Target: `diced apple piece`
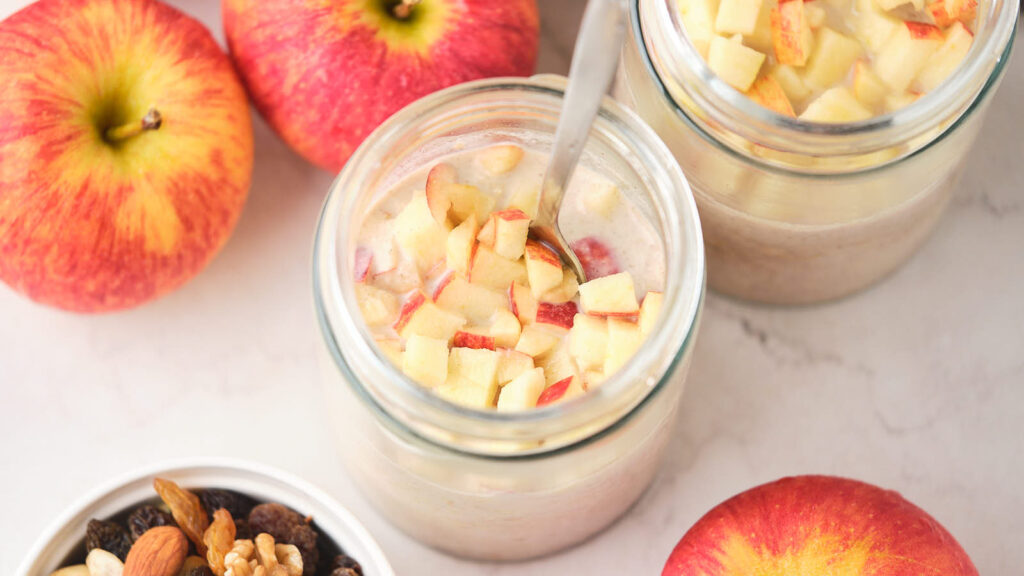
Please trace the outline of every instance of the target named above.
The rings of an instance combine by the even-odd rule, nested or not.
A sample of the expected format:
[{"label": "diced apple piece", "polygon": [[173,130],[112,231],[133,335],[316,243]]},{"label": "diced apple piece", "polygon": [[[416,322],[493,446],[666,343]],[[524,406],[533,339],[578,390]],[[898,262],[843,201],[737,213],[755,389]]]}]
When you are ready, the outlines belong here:
[{"label": "diced apple piece", "polygon": [[457,179],[457,172],[451,164],[441,163],[434,166],[428,174],[425,189],[425,195],[429,210],[434,218],[438,223],[443,224],[447,221],[447,215],[452,203],[447,191],[447,185],[455,183]]},{"label": "diced apple piece", "polygon": [[489,248],[482,246],[478,246],[473,259],[469,275],[470,282],[494,289],[503,290],[514,282],[527,284],[527,274],[526,267],[521,260],[512,261],[499,255]]},{"label": "diced apple piece", "polygon": [[428,270],[445,257],[445,250],[446,242],[449,231],[447,227],[434,219],[428,207],[424,191],[420,190],[414,192],[411,200],[395,218],[395,228],[396,240],[406,254],[412,258],[421,272]]},{"label": "diced apple piece", "polygon": [[580,371],[575,361],[569,351],[569,343],[563,338],[550,353],[540,357],[536,360],[536,365],[544,369],[546,382],[551,385],[567,377],[573,376],[580,377]]},{"label": "diced apple piece", "polygon": [[637,323],[643,336],[646,337],[652,332],[659,318],[664,298],[661,292],[648,291],[641,303]]},{"label": "diced apple piece", "polygon": [[929,59],[917,77],[917,83],[922,90],[927,92],[936,88],[962,63],[970,49],[973,41],[973,35],[961,22],[957,21],[948,30],[943,44]]},{"label": "diced apple piece", "polygon": [[465,325],[466,320],[461,316],[447,312],[432,302],[421,292],[415,292],[403,305],[397,321],[394,326],[399,335],[406,340],[413,334],[417,334],[447,341],[451,340],[455,333]]},{"label": "diced apple piece", "polygon": [[815,2],[805,2],[804,6],[805,14],[809,27],[814,31],[824,25],[826,18],[826,13],[825,9]]},{"label": "diced apple piece", "polygon": [[446,266],[453,271],[464,275],[468,274],[474,253],[477,246],[476,237],[478,233],[478,225],[475,214],[471,216],[454,228],[449,234],[446,241]]},{"label": "diced apple piece", "polygon": [[480,328],[467,328],[469,329],[457,331],[453,338],[453,346],[461,348],[484,349],[492,351],[496,349],[496,345],[495,339],[491,336],[482,332]]},{"label": "diced apple piece", "polygon": [[356,283],[361,283],[366,281],[372,264],[373,256],[373,251],[368,247],[360,246],[355,249],[353,260],[353,278]]},{"label": "diced apple piece", "polygon": [[575,359],[578,366],[583,370],[602,368],[607,352],[607,344],[608,336],[606,319],[582,314],[577,314],[574,321],[573,326],[569,333],[569,352]]},{"label": "diced apple piece", "polygon": [[501,308],[496,311],[491,319],[491,323],[487,330],[487,334],[493,338],[497,346],[507,348],[513,348],[517,343],[521,333],[522,327],[518,319],[512,312],[505,308]]},{"label": "diced apple piece", "polygon": [[866,62],[862,60],[858,60],[854,66],[853,85],[855,97],[863,104],[868,107],[873,108],[883,101],[888,93],[888,89],[885,85],[874,73]]},{"label": "diced apple piece", "polygon": [[399,302],[397,297],[391,292],[366,284],[356,284],[355,289],[355,295],[363,318],[368,326],[378,326],[387,324],[396,318],[399,310]]},{"label": "diced apple piece", "polygon": [[620,272],[618,264],[610,249],[602,242],[593,237],[585,237],[573,243],[571,247],[582,266],[587,279],[591,280],[615,274]]},{"label": "diced apple piece", "polygon": [[526,371],[509,382],[500,390],[497,402],[497,408],[499,412],[504,412],[525,410],[536,406],[538,398],[545,388],[546,384],[543,368],[534,368]]},{"label": "diced apple piece", "polygon": [[715,22],[715,30],[720,34],[736,34],[749,35],[754,32],[757,22],[757,18],[763,0],[721,0]]},{"label": "diced apple piece", "polygon": [[577,313],[578,308],[575,302],[570,301],[558,304],[544,302],[540,302],[538,305],[535,322],[539,325],[545,325],[568,330],[572,327],[574,318]]},{"label": "diced apple piece", "polygon": [[889,15],[875,6],[874,0],[857,0],[857,10],[853,27],[861,41],[873,52],[880,50],[901,24],[899,20]]},{"label": "diced apple piece", "polygon": [[481,386],[464,378],[449,376],[449,380],[443,385],[434,390],[439,396],[452,403],[474,409],[485,410],[494,406],[495,396],[497,391],[497,387],[487,387]]},{"label": "diced apple piece", "polygon": [[932,18],[934,24],[940,28],[945,29],[957,20],[953,18],[947,13],[944,0],[936,0],[928,5],[927,9]]},{"label": "diced apple piece", "polygon": [[583,388],[588,391],[598,387],[602,384],[606,377],[601,370],[589,370],[584,372],[582,379],[583,379]]},{"label": "diced apple piece", "polygon": [[874,0],[875,4],[881,9],[885,11],[891,11],[905,4],[911,4],[913,0]]},{"label": "diced apple piece", "polygon": [[625,364],[635,353],[643,342],[644,337],[638,324],[620,319],[608,318],[608,354],[604,363],[604,374],[610,376]]},{"label": "diced apple piece", "polygon": [[460,315],[479,325],[488,321],[498,309],[507,309],[508,299],[504,294],[467,281],[455,273],[450,273],[438,283],[433,296],[436,304],[446,310]]},{"label": "diced apple piece", "polygon": [[770,75],[764,75],[757,79],[746,94],[750,98],[759,104],[780,114],[792,117],[796,115],[793,108],[785,92],[775,78]]},{"label": "diced apple piece", "polygon": [[458,222],[462,222],[472,214],[476,216],[478,222],[484,222],[494,207],[495,199],[472,185],[454,183],[443,184],[444,193],[451,199],[450,215]]},{"label": "diced apple piece", "polygon": [[585,212],[597,215],[607,219],[614,213],[619,205],[619,191],[617,186],[612,182],[605,178],[598,178],[592,185],[586,189],[582,195],[583,203]]},{"label": "diced apple piece", "polygon": [[778,0],[763,0],[759,9],[757,19],[753,33],[745,36],[745,44],[758,51],[769,54],[774,52],[774,47],[772,39],[771,14],[774,9],[778,6]]},{"label": "diced apple piece", "polygon": [[511,260],[515,260],[523,256],[531,218],[524,212],[518,209],[507,209],[492,213],[490,219],[495,225],[495,233],[493,248],[497,254]]},{"label": "diced apple piece", "polygon": [[776,80],[791,102],[801,102],[813,93],[810,88],[808,88],[799,74],[793,67],[785,65],[780,65],[774,67],[768,74]]},{"label": "diced apple piece", "polygon": [[515,351],[537,358],[542,356],[554,348],[559,343],[559,337],[552,333],[542,328],[534,326],[524,326],[518,342],[515,348]]},{"label": "diced apple piece", "polygon": [[499,359],[497,377],[499,386],[503,386],[515,378],[535,367],[533,357],[527,354],[513,350],[505,349],[498,349]]},{"label": "diced apple piece", "polygon": [[509,288],[508,295],[511,310],[518,318],[521,324],[531,323],[535,321],[538,304],[538,300],[534,298],[530,289],[522,284],[516,283],[512,283]]},{"label": "diced apple piece", "polygon": [[525,259],[527,275],[529,280],[529,285],[534,297],[538,298],[546,292],[558,286],[562,282],[563,274],[561,260],[554,252],[542,244],[534,241],[527,241],[525,247]]},{"label": "diced apple piece", "polygon": [[518,146],[517,145],[498,145],[487,148],[479,152],[477,158],[486,171],[493,175],[498,175],[507,173],[514,169],[519,163],[523,157],[524,153],[523,149]]},{"label": "diced apple piece", "polygon": [[378,347],[388,361],[393,365],[400,368],[402,364],[403,349],[401,340],[396,338],[376,338],[375,341]]},{"label": "diced apple piece", "polygon": [[493,214],[488,219],[480,230],[476,237],[477,241],[486,246],[493,249],[496,237],[496,225],[493,218]]},{"label": "diced apple piece", "polygon": [[381,288],[397,294],[405,293],[422,287],[422,279],[417,268],[417,264],[409,259],[401,258],[392,269],[382,271],[373,275],[372,280],[373,284]]},{"label": "diced apple piece", "polygon": [[507,208],[510,209],[518,209],[525,213],[530,219],[534,219],[537,215],[539,207],[540,193],[540,188],[539,184],[530,182],[522,182],[512,193]]},{"label": "diced apple piece", "polygon": [[765,58],[764,54],[740,44],[716,35],[711,41],[708,53],[707,63],[710,69],[727,83],[742,92],[746,91],[754,81]]},{"label": "diced apple piece", "polygon": [[413,380],[427,387],[436,387],[444,384],[448,375],[448,358],[449,354],[447,341],[423,336],[413,333],[406,341],[405,350],[402,356],[402,371]]},{"label": "diced apple piece", "polygon": [[770,18],[772,37],[776,58],[779,64],[801,67],[805,65],[811,53],[813,38],[812,32],[805,14],[803,0],[784,0],[772,11]]},{"label": "diced apple piece", "polygon": [[571,399],[581,395],[585,392],[581,386],[579,377],[573,376],[564,379],[551,385],[542,392],[536,404],[537,407],[548,405],[559,401],[563,401]]},{"label": "diced apple piece", "polygon": [[481,386],[496,386],[498,365],[500,356],[496,351],[485,349],[479,349],[459,347],[453,347],[449,353],[448,370],[449,374],[465,378]]},{"label": "diced apple piece", "polygon": [[859,103],[852,93],[844,86],[837,86],[824,92],[811,102],[800,116],[800,119],[809,121],[827,123],[840,123],[861,121],[869,118],[873,115],[869,110]]},{"label": "diced apple piece", "polygon": [[861,56],[862,50],[861,45],[855,40],[828,27],[822,27],[817,32],[814,43],[815,47],[814,52],[807,62],[804,74],[804,81],[809,86],[820,89],[825,89],[836,84],[846,77],[852,64]]},{"label": "diced apple piece", "polygon": [[715,34],[714,25],[718,8],[718,0],[678,0],[677,4],[686,32],[687,38],[702,57],[707,57],[710,43]]},{"label": "diced apple piece", "polygon": [[556,287],[543,294],[540,298],[541,301],[551,303],[563,303],[573,299],[578,292],[578,281],[574,273],[567,268],[563,270],[563,278],[561,283]]},{"label": "diced apple piece", "polygon": [[893,112],[903,108],[913,103],[920,97],[920,93],[908,92],[901,94],[888,94],[885,100],[885,107],[887,112]]},{"label": "diced apple piece", "polygon": [[944,5],[945,11],[949,18],[965,23],[969,23],[975,19],[977,11],[977,0],[944,0]]},{"label": "diced apple piece", "polygon": [[639,309],[632,277],[627,271],[589,281],[579,286],[580,298],[580,304],[584,313],[603,316],[629,316],[637,314]]},{"label": "diced apple piece", "polygon": [[895,93],[903,93],[922,69],[929,59],[943,44],[944,38],[940,30],[934,25],[908,21],[899,26],[879,52],[874,61],[875,74]]}]

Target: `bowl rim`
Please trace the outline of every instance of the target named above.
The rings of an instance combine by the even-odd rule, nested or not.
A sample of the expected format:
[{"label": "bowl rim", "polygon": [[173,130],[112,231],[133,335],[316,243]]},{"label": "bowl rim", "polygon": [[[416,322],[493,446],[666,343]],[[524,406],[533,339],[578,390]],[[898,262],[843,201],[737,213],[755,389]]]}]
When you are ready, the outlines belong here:
[{"label": "bowl rim", "polygon": [[[15,576],[41,576],[34,571],[34,565],[68,525],[87,510],[118,491],[142,480],[160,475],[174,475],[182,473],[220,470],[251,475],[253,482],[269,487],[275,483],[287,486],[319,506],[321,510],[302,510],[307,515],[327,514],[350,531],[351,535],[364,550],[357,559],[369,576],[396,576],[379,545],[369,532],[353,514],[323,490],[308,481],[274,466],[241,459],[217,457],[200,457],[163,460],[138,467],[107,480],[80,495],[54,519],[33,542],[15,572]],[[321,526],[322,532],[337,542],[338,538]],[[236,489],[228,482],[217,488]]]}]

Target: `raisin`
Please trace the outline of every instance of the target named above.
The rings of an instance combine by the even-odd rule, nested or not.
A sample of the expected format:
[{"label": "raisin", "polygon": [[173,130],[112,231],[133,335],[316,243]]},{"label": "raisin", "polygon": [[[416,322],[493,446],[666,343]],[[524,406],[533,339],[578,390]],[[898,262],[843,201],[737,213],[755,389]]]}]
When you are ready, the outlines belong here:
[{"label": "raisin", "polygon": [[231,491],[219,489],[205,489],[197,492],[199,498],[201,503],[208,515],[212,516],[218,509],[226,509],[231,515],[233,519],[243,519],[247,517],[252,509],[257,504],[255,500],[244,495]]},{"label": "raisin", "polygon": [[342,554],[335,557],[332,563],[333,570],[329,576],[363,576],[363,572],[359,563],[353,558],[345,554]]},{"label": "raisin", "polygon": [[147,505],[139,508],[134,511],[128,516],[127,521],[128,528],[133,542],[144,533],[151,528],[159,526],[175,526],[174,520],[170,514],[155,507]]},{"label": "raisin", "polygon": [[236,530],[236,539],[241,540],[252,540],[255,536],[251,530],[247,519],[243,517],[234,519]]},{"label": "raisin", "polygon": [[96,548],[100,548],[117,556],[123,563],[126,559],[128,552],[132,545],[132,540],[128,533],[123,527],[116,523],[91,519],[87,525],[86,536],[86,553]]},{"label": "raisin", "polygon": [[214,512],[214,519],[204,533],[203,540],[207,548],[206,558],[210,568],[215,574],[223,575],[226,569],[224,561],[227,554],[232,550],[236,535],[236,529],[230,513],[225,509],[221,508]]},{"label": "raisin", "polygon": [[248,518],[250,529],[254,534],[269,533],[277,542],[295,545],[302,555],[304,576],[311,576],[315,574],[319,558],[319,552],[317,548],[317,532],[310,527],[308,519],[304,519],[297,513],[281,504],[273,503],[266,503],[254,507]]},{"label": "raisin", "polygon": [[206,546],[201,540],[209,524],[209,518],[196,495],[180,487],[172,481],[156,478],[154,482],[154,488],[168,507],[175,521],[191,542],[195,544],[196,550],[201,557],[206,555]]},{"label": "raisin", "polygon": [[205,566],[198,566],[191,569],[187,575],[188,576],[216,576],[213,572],[209,567]]}]

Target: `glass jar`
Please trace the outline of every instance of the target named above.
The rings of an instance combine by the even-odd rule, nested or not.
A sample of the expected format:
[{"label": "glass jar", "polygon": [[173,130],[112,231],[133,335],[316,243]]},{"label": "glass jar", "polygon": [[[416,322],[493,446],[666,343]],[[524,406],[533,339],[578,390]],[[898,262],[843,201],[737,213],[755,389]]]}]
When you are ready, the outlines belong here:
[{"label": "glass jar", "polygon": [[424,543],[456,555],[492,560],[518,560],[554,552],[586,539],[620,517],[651,483],[671,434],[703,302],[704,268],[702,239],[695,204],[680,168],[654,133],[635,116],[608,98],[599,115],[580,159],[583,165],[612,178],[661,236],[661,256],[665,261],[664,305],[659,325],[628,364],[596,389],[570,401],[518,413],[470,410],[447,402],[405,377],[377,348],[358,311],[351,274],[340,272],[351,270],[359,227],[375,201],[405,176],[447,154],[507,141],[549,154],[565,84],[547,79],[496,79],[463,84],[426,97],[395,114],[365,141],[334,182],[321,216],[314,251],[314,296],[323,339],[321,358],[327,397],[343,461],[361,491],[393,524]]},{"label": "glass jar", "polygon": [[897,268],[924,242],[946,207],[1010,53],[1018,6],[1016,0],[991,0],[980,3],[974,44],[962,65],[942,85],[906,108],[861,122],[844,124],[817,124],[786,117],[758,105],[717,77],[686,38],[674,0],[631,0],[631,34],[625,45],[616,84],[616,97],[637,111],[664,140],[686,172],[699,208],[707,251],[709,286],[724,293],[763,302],[794,304],[834,299],[862,289]]}]

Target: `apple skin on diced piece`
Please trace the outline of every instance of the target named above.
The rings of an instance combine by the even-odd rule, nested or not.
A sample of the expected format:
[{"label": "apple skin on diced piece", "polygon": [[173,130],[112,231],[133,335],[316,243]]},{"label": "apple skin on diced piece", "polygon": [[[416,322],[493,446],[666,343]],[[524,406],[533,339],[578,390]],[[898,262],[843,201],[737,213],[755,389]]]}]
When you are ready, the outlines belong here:
[{"label": "apple skin on diced piece", "polygon": [[446,266],[451,270],[464,275],[468,274],[477,246],[478,225],[475,215],[472,215],[454,228],[449,234],[446,241]]},{"label": "apple skin on diced piece", "polygon": [[435,289],[433,296],[434,302],[443,309],[457,314],[475,323],[481,324],[489,320],[496,310],[508,308],[508,299],[503,293],[469,282],[456,273],[450,272],[441,279]]},{"label": "apple skin on diced piece", "polygon": [[924,23],[907,21],[900,25],[875,57],[874,68],[879,78],[895,93],[904,93],[929,59],[943,44],[944,38],[941,32],[936,26]]},{"label": "apple skin on diced piece", "polygon": [[447,185],[457,182],[457,171],[451,164],[441,163],[432,167],[427,176],[425,188],[425,195],[430,212],[436,221],[442,224],[446,222],[451,204],[451,200],[446,191]]},{"label": "apple skin on diced piece", "polygon": [[515,350],[499,349],[499,360],[497,376],[498,383],[501,387],[525,372],[534,369],[535,365],[532,356]]},{"label": "apple skin on diced piece", "polygon": [[732,34],[751,35],[755,30],[758,15],[762,4],[762,0],[721,0],[715,22],[716,32],[720,34]]},{"label": "apple skin on diced piece", "polygon": [[825,123],[845,123],[865,120],[871,117],[872,113],[859,102],[849,89],[844,86],[836,86],[825,91],[809,104],[800,116],[802,120]]},{"label": "apple skin on diced piece", "polygon": [[741,92],[745,92],[755,80],[765,59],[765,55],[742,44],[716,35],[711,41],[708,51],[707,63],[709,68],[724,81],[734,88]]},{"label": "apple skin on diced piece", "polygon": [[966,57],[973,42],[973,34],[960,22],[956,20],[947,31],[944,42],[940,48],[931,56],[916,78],[917,86],[926,93],[936,88],[950,75],[956,70]]},{"label": "apple skin on diced piece", "polygon": [[959,21],[962,23],[967,24],[975,20],[977,13],[977,0],[943,0],[945,12],[948,18]]},{"label": "apple skin on diced piece", "polygon": [[468,277],[470,282],[498,290],[504,290],[512,283],[527,284],[527,272],[525,264],[520,260],[513,261],[499,255],[489,248],[479,245],[475,252]]},{"label": "apple skin on diced piece", "polygon": [[661,313],[664,297],[662,292],[649,291],[642,300],[637,323],[642,335],[646,337],[651,333],[656,325]]},{"label": "apple skin on diced piece", "polygon": [[514,350],[538,359],[553,349],[559,343],[559,337],[546,329],[536,326],[530,325],[524,327]]},{"label": "apple skin on diced piece", "polygon": [[529,286],[534,297],[538,298],[546,292],[561,284],[563,277],[562,265],[559,256],[542,244],[532,240],[525,243],[525,262]]},{"label": "apple skin on diced piece", "polygon": [[399,302],[397,297],[391,292],[364,283],[355,285],[355,295],[363,318],[368,326],[379,326],[388,324],[396,319],[399,309]]},{"label": "apple skin on diced piece", "polygon": [[577,304],[572,301],[557,304],[545,302],[539,302],[536,315],[536,324],[559,328],[567,330],[572,328],[574,319],[578,310]]},{"label": "apple skin on diced piece", "polygon": [[677,0],[678,9],[686,31],[686,37],[702,57],[707,57],[710,43],[715,34],[714,25],[718,9],[718,0]]},{"label": "apple skin on diced piece", "polygon": [[770,19],[773,43],[776,59],[779,64],[801,67],[805,65],[811,54],[813,39],[812,33],[804,11],[804,0],[787,0],[781,3],[772,11]]},{"label": "apple skin on diced piece", "polygon": [[775,66],[768,74],[768,75],[775,79],[786,94],[791,103],[796,102],[801,102],[811,95],[812,91],[806,85],[795,68],[785,65]]},{"label": "apple skin on diced piece", "polygon": [[563,271],[563,280],[559,285],[543,294],[538,300],[550,303],[563,303],[573,299],[578,292],[578,281],[574,273],[566,267]]},{"label": "apple skin on diced piece", "polygon": [[571,248],[583,267],[587,280],[591,280],[615,274],[621,271],[615,258],[611,251],[605,244],[593,237],[585,237],[572,243]]},{"label": "apple skin on diced piece", "polygon": [[956,20],[947,13],[944,0],[936,0],[927,6],[927,10],[931,17],[934,24],[940,28],[944,29],[952,25]]},{"label": "apple skin on diced piece", "polygon": [[403,305],[399,313],[399,317],[394,326],[399,335],[406,340],[413,334],[418,334],[447,341],[451,340],[456,332],[466,324],[465,318],[456,314],[447,312],[428,299],[422,292],[414,292]]},{"label": "apple skin on diced piece", "polygon": [[476,157],[485,170],[492,175],[500,175],[505,174],[513,170],[520,162],[524,155],[524,151],[521,147],[514,145],[509,144],[492,146],[480,151]]},{"label": "apple skin on diced piece", "polygon": [[815,48],[805,67],[803,78],[808,86],[822,90],[837,84],[841,80],[847,76],[850,68],[862,53],[861,45],[855,40],[828,27],[821,27],[816,34],[814,44]]},{"label": "apple skin on diced piece", "polygon": [[643,341],[644,337],[637,323],[614,318],[608,318],[608,342],[607,346],[608,354],[604,363],[604,372],[605,376],[611,376],[629,360],[639,348]]},{"label": "apple skin on diced piece", "polygon": [[502,412],[521,411],[535,407],[540,396],[546,385],[543,369],[539,368],[532,368],[517,376],[501,388],[497,402],[497,411]]},{"label": "apple skin on diced piece", "polygon": [[538,306],[538,302],[528,287],[519,283],[513,283],[509,286],[508,297],[511,310],[523,325],[536,321],[536,314]]},{"label": "apple skin on diced piece", "polygon": [[877,107],[885,98],[889,92],[888,88],[877,76],[866,61],[862,60],[858,60],[854,66],[853,83],[854,95],[861,103],[868,107],[873,108]]},{"label": "apple skin on diced piece", "polygon": [[413,334],[406,340],[401,367],[402,371],[413,380],[424,386],[432,388],[444,385],[448,375],[448,359],[449,355],[447,341]]},{"label": "apple skin on diced piece", "polygon": [[750,99],[764,107],[786,116],[794,117],[795,113],[791,103],[785,92],[774,77],[770,75],[763,75],[756,80],[746,94]]},{"label": "apple skin on diced piece", "polygon": [[453,347],[492,350],[496,350],[495,340],[492,336],[474,331],[468,330],[461,330],[456,332],[453,338]]},{"label": "apple skin on diced piece", "polygon": [[583,204],[585,213],[595,214],[604,218],[609,218],[616,212],[620,205],[620,201],[619,190],[616,184],[607,179],[602,177],[597,179],[582,195]]},{"label": "apple skin on diced piece", "polygon": [[436,221],[429,210],[426,200],[425,191],[418,190],[413,193],[411,201],[407,204],[395,218],[395,233],[397,242],[404,252],[414,261],[421,272],[428,270],[445,258],[445,248],[449,229],[443,224]]},{"label": "apple skin on diced piece", "polygon": [[607,344],[608,340],[607,323],[604,318],[591,316],[583,314],[577,314],[568,336],[569,340],[569,352],[573,357],[581,370],[602,369],[607,353]]},{"label": "apple skin on diced piece", "polygon": [[497,254],[511,260],[516,260],[523,256],[528,234],[530,222],[529,216],[521,210],[513,208],[492,213],[489,221],[494,223],[495,229],[492,247]]},{"label": "apple skin on diced piece", "polygon": [[493,338],[497,346],[505,348],[514,348],[518,341],[521,334],[522,327],[517,317],[511,311],[506,308],[500,308],[495,311],[490,320],[490,325],[487,329],[486,333]]},{"label": "apple skin on diced piece", "polygon": [[557,402],[570,400],[583,394],[585,391],[582,387],[580,378],[576,376],[571,376],[553,384],[544,390],[538,399],[536,406],[539,407],[549,405]]},{"label": "apple skin on diced piece", "polygon": [[355,251],[353,258],[353,275],[355,283],[360,283],[365,282],[369,274],[373,259],[373,251],[369,248],[362,246],[358,246]]},{"label": "apple skin on diced piece", "polygon": [[632,316],[637,314],[639,309],[632,277],[627,271],[589,281],[579,286],[580,298],[580,305],[584,313],[593,315],[606,316]]}]

